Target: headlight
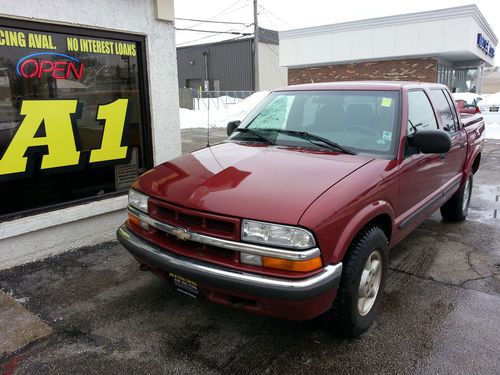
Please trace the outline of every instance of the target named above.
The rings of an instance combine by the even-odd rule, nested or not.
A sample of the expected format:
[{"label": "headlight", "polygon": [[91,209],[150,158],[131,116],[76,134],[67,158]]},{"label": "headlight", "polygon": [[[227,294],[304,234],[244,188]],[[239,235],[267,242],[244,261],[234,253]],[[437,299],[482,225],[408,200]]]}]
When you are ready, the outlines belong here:
[{"label": "headlight", "polygon": [[241,238],[245,241],[269,245],[298,249],[307,249],[315,246],[315,241],[312,233],[304,229],[296,227],[248,220],[247,220],[243,220],[242,223]]},{"label": "headlight", "polygon": [[148,196],[138,192],[130,188],[128,198],[129,205],[137,209],[146,213],[147,213],[148,209]]}]

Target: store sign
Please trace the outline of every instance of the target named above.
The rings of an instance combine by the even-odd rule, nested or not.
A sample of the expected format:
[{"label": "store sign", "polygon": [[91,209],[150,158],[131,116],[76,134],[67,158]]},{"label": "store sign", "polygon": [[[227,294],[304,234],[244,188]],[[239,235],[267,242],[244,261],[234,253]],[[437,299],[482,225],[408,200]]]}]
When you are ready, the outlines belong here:
[{"label": "store sign", "polygon": [[495,49],[494,47],[490,45],[490,41],[485,38],[481,33],[477,33],[477,46],[488,56],[492,58],[496,57],[495,56]]},{"label": "store sign", "polygon": [[[81,151],[77,146],[77,138],[72,118],[77,112],[78,106],[78,100],[23,100],[20,113],[24,118],[13,138],[0,161],[0,177],[10,175],[29,174],[33,172],[33,166],[30,160],[40,147],[46,148],[48,152],[43,155],[40,170],[52,170],[65,167],[83,167],[86,161]],[[89,154],[88,163],[100,163],[126,159],[128,146],[120,146],[125,127],[128,99],[119,99],[111,103],[98,106],[97,119],[104,122],[104,129],[100,148],[91,150]],[[42,124],[44,126],[45,136],[38,136]],[[30,148],[35,148],[35,151],[28,155]]]},{"label": "store sign", "polygon": [[65,54],[49,52],[38,52],[25,56],[19,60],[16,66],[16,71],[18,75],[27,78],[40,78],[45,74],[49,74],[55,79],[67,79],[71,76],[78,80],[82,77],[84,66],[78,59]]}]

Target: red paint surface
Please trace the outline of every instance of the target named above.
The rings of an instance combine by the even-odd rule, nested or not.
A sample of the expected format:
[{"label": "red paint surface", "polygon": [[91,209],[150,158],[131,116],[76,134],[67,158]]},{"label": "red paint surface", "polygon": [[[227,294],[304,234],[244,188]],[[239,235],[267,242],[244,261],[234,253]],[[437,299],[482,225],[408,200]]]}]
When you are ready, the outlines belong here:
[{"label": "red paint surface", "polygon": [[[447,200],[460,186],[437,201],[422,213],[413,215],[439,195],[444,188],[460,180],[462,185],[471,171],[474,160],[481,152],[484,139],[484,122],[471,115],[465,115],[459,131],[452,136],[452,148],[443,159],[438,154],[416,154],[405,158],[407,115],[407,90],[423,89],[431,99],[429,84],[405,84],[389,82],[344,83],[310,84],[291,87],[284,90],[399,90],[401,94],[401,129],[397,156],[392,160],[326,151],[272,146],[242,142],[228,142],[195,152],[162,164],[140,177],[132,187],[157,199],[195,211],[226,216],[232,219],[246,218],[305,227],[312,231],[322,252],[323,264],[332,264],[341,262],[348,247],[357,233],[368,223],[375,219],[387,220],[390,244],[394,246]],[[294,319],[300,318],[296,309],[279,308],[280,301],[270,301],[251,295],[259,307],[254,312]],[[303,318],[315,316],[330,307],[335,294],[334,292],[313,301],[304,301],[299,308],[304,310]],[[225,296],[239,295],[230,291],[218,291],[202,286],[209,298],[223,304]],[[262,268],[257,271],[268,275],[293,278],[298,276]],[[400,230],[399,225],[410,217],[415,217],[411,224]],[[164,244],[165,249],[187,255],[183,251]],[[134,231],[146,238],[150,236],[136,227]],[[243,269],[247,266],[232,263],[232,267]],[[437,112],[438,127],[443,128]],[[433,85],[434,88],[446,88],[441,85]]]}]

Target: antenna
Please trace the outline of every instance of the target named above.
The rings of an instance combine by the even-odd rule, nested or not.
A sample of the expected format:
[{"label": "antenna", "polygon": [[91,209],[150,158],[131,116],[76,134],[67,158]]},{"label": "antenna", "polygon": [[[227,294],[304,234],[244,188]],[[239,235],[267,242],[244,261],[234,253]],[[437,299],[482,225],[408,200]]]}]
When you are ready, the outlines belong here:
[{"label": "antenna", "polygon": [[209,91],[207,97],[208,103],[207,120],[207,147],[210,147],[210,94]]},{"label": "antenna", "polygon": [[209,85],[208,64],[208,53],[207,51],[203,52],[203,53],[205,69],[205,74],[204,89],[207,93],[207,99],[208,103],[207,110],[208,108],[207,115],[207,147],[210,147],[210,90]]}]

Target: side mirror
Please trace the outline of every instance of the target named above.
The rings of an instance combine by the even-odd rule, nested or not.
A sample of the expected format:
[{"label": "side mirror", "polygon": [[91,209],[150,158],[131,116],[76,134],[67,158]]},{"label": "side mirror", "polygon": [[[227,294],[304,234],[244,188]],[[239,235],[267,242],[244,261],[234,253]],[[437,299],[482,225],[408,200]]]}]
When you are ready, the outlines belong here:
[{"label": "side mirror", "polygon": [[409,137],[409,141],[410,145],[419,148],[422,153],[433,153],[442,154],[446,153],[450,150],[451,146],[451,140],[449,136],[445,131],[441,130],[419,130]]},{"label": "side mirror", "polygon": [[241,121],[237,120],[236,121],[232,121],[227,124],[227,135],[230,136],[234,131],[241,123]]}]

